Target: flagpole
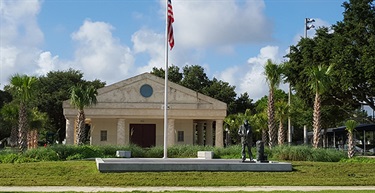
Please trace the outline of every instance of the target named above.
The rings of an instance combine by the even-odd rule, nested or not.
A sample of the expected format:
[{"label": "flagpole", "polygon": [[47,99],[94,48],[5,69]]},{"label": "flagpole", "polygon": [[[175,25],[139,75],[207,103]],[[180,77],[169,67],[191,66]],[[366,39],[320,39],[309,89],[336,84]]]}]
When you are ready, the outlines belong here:
[{"label": "flagpole", "polygon": [[168,135],[167,137],[168,121],[168,0],[165,0],[166,9],[165,14],[165,79],[164,98],[164,141],[164,154],[163,159],[164,159],[168,158],[167,151],[167,143]]}]

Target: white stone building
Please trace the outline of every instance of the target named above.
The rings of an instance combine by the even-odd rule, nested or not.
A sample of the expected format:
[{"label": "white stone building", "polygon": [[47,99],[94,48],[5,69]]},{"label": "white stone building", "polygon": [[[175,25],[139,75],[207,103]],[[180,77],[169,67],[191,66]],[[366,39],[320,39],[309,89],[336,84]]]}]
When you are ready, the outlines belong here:
[{"label": "white stone building", "polygon": [[[164,79],[148,73],[145,73],[99,89],[98,88],[97,104],[91,107],[85,108],[86,122],[90,127],[89,133],[91,145],[126,145],[132,143],[139,145],[142,147],[162,146],[164,142],[164,112],[163,108],[164,102]],[[226,116],[227,104],[169,81],[168,86],[168,130],[167,128],[168,138],[167,143],[169,147],[176,144],[188,144],[211,145],[218,147],[223,147],[223,121]],[[64,101],[63,105],[64,113],[66,120],[66,144],[74,144],[76,133],[74,127],[77,110],[70,105],[70,101]]]}]

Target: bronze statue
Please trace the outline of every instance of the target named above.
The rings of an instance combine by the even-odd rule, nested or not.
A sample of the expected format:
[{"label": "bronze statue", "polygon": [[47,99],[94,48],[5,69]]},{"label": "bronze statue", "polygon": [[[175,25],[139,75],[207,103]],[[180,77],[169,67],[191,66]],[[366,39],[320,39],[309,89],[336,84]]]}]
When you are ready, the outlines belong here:
[{"label": "bronze statue", "polygon": [[242,162],[245,162],[246,158],[246,150],[245,150],[247,147],[247,151],[249,155],[250,161],[252,161],[253,160],[252,155],[251,149],[252,141],[252,133],[251,126],[249,125],[247,120],[244,120],[244,124],[239,127],[238,134],[241,138],[242,150]]}]

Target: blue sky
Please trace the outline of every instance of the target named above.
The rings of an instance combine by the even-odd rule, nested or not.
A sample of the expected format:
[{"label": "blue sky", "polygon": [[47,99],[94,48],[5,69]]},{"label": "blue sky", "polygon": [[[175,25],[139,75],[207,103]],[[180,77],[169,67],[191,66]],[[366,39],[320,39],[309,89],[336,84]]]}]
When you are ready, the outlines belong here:
[{"label": "blue sky", "polygon": [[[153,67],[164,67],[164,13],[165,5],[163,0],[0,0],[0,88],[7,84],[11,75],[15,74],[42,75],[52,70],[66,70],[70,68],[81,70],[87,80],[99,79],[109,84],[146,72],[150,72]],[[271,59],[277,63],[283,62],[289,46],[295,44],[304,34],[304,18],[308,17],[316,19],[315,26],[330,26],[343,19],[342,0],[172,0],[175,19],[174,27],[175,39],[175,46],[170,53],[170,63],[182,67],[188,65],[202,65],[210,79],[215,77],[234,85],[238,94],[248,92],[250,97],[256,100],[267,94],[267,87],[263,72],[263,66],[267,59]],[[312,37],[315,31],[310,29],[307,36]],[[280,86],[285,89],[286,85]]]}]

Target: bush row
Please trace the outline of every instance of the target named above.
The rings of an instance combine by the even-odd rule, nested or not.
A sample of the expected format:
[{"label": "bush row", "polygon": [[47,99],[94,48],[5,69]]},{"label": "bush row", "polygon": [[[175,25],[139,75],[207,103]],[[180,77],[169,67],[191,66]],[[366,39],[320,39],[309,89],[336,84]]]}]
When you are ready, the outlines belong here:
[{"label": "bush row", "polygon": [[[115,157],[117,150],[127,151],[131,151],[132,157],[145,158],[162,158],[164,149],[162,146],[158,146],[150,148],[142,148],[136,145],[118,146],[84,146],[62,145],[52,145],[54,146],[43,147],[28,150],[22,153],[9,149],[0,151],[0,163],[18,163],[44,161],[57,161],[76,160],[101,157],[102,158],[106,158]],[[315,149],[308,146],[277,146],[271,150],[266,147],[265,152],[269,160],[304,161],[337,162],[346,158],[346,152],[329,149]],[[214,158],[231,159],[241,159],[241,146],[235,145],[224,148],[218,148],[210,146],[184,145],[179,145],[168,148],[168,158],[196,158],[198,151],[214,151]],[[252,148],[253,158],[256,158],[256,149]]]}]

